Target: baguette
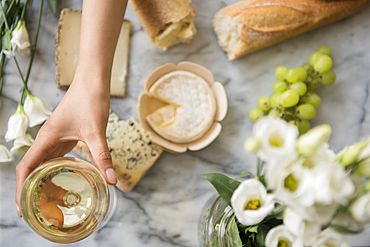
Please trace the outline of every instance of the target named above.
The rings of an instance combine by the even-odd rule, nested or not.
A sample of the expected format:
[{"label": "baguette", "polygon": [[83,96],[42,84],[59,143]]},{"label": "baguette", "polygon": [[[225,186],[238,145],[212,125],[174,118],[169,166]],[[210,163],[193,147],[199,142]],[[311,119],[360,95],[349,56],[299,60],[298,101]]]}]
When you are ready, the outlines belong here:
[{"label": "baguette", "polygon": [[370,0],[359,0],[355,1],[349,0],[333,0],[329,1],[319,0],[245,0],[231,5],[224,8],[215,14],[213,21],[214,30],[217,36],[219,45],[227,54],[229,60],[233,60],[237,58],[257,50],[264,48],[293,37],[313,29],[323,26],[349,16],[362,9],[370,4]]},{"label": "baguette", "polygon": [[155,46],[166,50],[168,47],[181,42],[190,44],[192,39],[196,32],[196,29],[193,20],[196,15],[195,9],[190,0],[144,0],[129,0],[144,29]]}]

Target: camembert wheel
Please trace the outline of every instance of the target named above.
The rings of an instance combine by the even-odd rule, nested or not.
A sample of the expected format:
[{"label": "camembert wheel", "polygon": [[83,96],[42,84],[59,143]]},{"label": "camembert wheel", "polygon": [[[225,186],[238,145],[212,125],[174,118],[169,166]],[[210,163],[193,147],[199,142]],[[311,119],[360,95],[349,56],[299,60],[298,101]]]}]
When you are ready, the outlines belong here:
[{"label": "camembert wheel", "polygon": [[155,98],[168,104],[158,109],[146,117],[147,121],[154,131],[167,140],[177,143],[188,143],[196,140],[203,136],[211,126],[214,121],[216,110],[215,98],[212,90],[207,82],[199,76],[187,71],[174,71],[159,78],[150,89],[149,93]]}]

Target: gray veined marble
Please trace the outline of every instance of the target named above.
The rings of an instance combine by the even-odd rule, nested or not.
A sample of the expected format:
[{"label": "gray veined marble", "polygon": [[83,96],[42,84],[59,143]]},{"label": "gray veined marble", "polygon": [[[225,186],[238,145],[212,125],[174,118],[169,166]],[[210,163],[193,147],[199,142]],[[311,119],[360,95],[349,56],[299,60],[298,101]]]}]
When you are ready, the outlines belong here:
[{"label": "gray veined marble", "polygon": [[[200,173],[219,172],[234,176],[248,169],[254,171],[257,158],[243,151],[243,141],[251,135],[252,123],[248,117],[249,110],[256,106],[259,96],[272,94],[272,85],[275,81],[274,68],[279,65],[294,67],[301,65],[317,47],[324,44],[330,46],[333,52],[334,70],[338,77],[337,83],[333,86],[319,88],[318,93],[322,98],[322,104],[312,125],[327,123],[332,126],[333,132],[330,142],[332,148],[337,152],[343,147],[364,138],[370,134],[370,105],[369,101],[370,69],[370,8],[361,11],[354,16],[254,53],[232,62],[228,62],[225,55],[218,46],[212,28],[211,19],[216,11],[236,0],[193,0],[198,15],[195,20],[198,31],[191,45],[178,45],[165,52],[154,47],[144,31],[129,5],[126,16],[133,24],[127,94],[125,99],[111,99],[112,109],[123,119],[137,117],[136,104],[139,94],[144,91],[143,84],[146,76],[156,67],[168,62],[175,63],[186,60],[198,63],[213,71],[216,79],[224,85],[229,99],[229,113],[222,123],[223,129],[220,135],[209,147],[197,152],[188,152],[180,155],[164,153],[137,186],[132,193],[118,193],[118,206],[115,214],[106,227],[73,246],[119,246],[138,247],[142,246],[165,247],[174,246],[193,247],[198,246],[197,235],[197,221],[202,207],[208,198],[215,192],[209,183],[197,177]],[[41,247],[54,245],[33,233],[16,214],[14,198],[15,190],[15,170],[17,160],[12,163],[0,166],[0,246],[8,247],[17,246],[34,246]],[[55,108],[65,92],[56,88],[54,77],[54,38],[57,21],[45,3],[37,51],[29,82],[31,91],[42,98]],[[7,120],[16,109],[21,85],[14,63],[11,59],[5,66],[5,82],[0,111],[0,143],[5,144],[4,136],[7,126]],[[31,36],[35,33],[39,1],[34,1],[32,9],[28,11],[27,21]],[[351,243],[356,246],[370,246],[370,233],[367,231],[359,237],[351,238]],[[82,8],[81,1],[60,1],[60,7]],[[19,58],[21,67],[25,69],[27,65],[25,59]],[[35,136],[37,128],[30,131]],[[5,143],[10,148],[12,143]]]}]

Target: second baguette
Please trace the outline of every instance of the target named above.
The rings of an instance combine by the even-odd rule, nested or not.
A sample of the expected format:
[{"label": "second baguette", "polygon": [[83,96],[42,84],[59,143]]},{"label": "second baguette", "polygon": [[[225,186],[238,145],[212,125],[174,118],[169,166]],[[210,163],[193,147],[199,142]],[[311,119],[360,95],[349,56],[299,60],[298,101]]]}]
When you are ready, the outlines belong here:
[{"label": "second baguette", "polygon": [[230,61],[252,52],[272,45],[311,30],[328,24],[349,16],[370,4],[370,0],[359,0],[355,1],[349,0],[326,1],[322,0],[245,0],[231,5],[224,8],[215,14],[213,21],[214,30],[218,38],[219,45],[227,54]]}]

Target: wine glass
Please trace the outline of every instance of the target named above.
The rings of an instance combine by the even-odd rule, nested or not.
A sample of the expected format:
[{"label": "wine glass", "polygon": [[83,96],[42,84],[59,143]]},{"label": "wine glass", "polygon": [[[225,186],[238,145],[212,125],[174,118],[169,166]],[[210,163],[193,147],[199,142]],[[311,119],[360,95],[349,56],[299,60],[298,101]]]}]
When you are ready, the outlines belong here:
[{"label": "wine glass", "polygon": [[[95,166],[83,160],[70,157],[63,157],[50,160],[46,162],[32,172],[26,180],[21,193],[21,210],[24,220],[34,232],[48,240],[57,243],[66,244],[76,242],[85,238],[107,223],[112,216],[115,208],[116,202],[114,187],[109,188],[104,178]],[[111,199],[110,191],[114,193]],[[113,202],[110,208],[110,201]],[[107,213],[109,217],[106,219]]]}]

